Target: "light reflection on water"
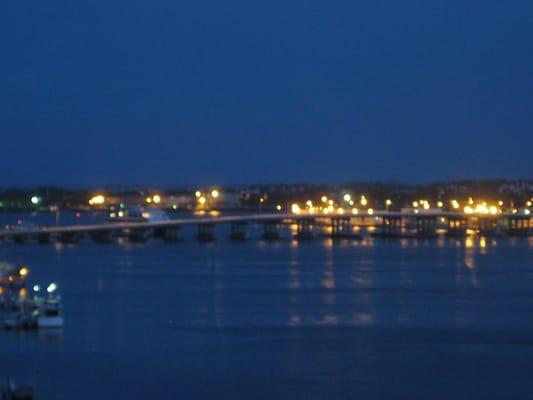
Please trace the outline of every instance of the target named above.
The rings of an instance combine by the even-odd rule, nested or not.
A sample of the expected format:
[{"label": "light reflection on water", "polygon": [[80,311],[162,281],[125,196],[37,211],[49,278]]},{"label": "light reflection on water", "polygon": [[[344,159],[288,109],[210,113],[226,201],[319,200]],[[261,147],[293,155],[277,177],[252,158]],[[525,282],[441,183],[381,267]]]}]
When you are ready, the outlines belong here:
[{"label": "light reflection on water", "polygon": [[[130,399],[145,393],[142,384],[147,372],[157,386],[150,386],[151,394],[163,389],[184,390],[186,399],[218,396],[219,391],[200,391],[205,382],[236,382],[243,377],[255,385],[254,391],[231,392],[234,398],[250,398],[257,389],[278,398],[291,386],[282,379],[289,374],[308,383],[296,386],[297,392],[308,398],[341,397],[357,388],[351,384],[354,376],[366,376],[366,386],[360,393],[363,398],[379,398],[383,380],[390,380],[396,394],[414,394],[445,398],[461,398],[460,386],[465,373],[481,387],[500,395],[508,380],[490,365],[520,364],[525,371],[531,364],[517,351],[500,349],[509,337],[527,343],[533,324],[527,313],[533,306],[530,295],[532,239],[478,238],[424,240],[420,239],[343,241],[324,239],[304,243],[291,240],[270,243],[257,240],[235,245],[222,238],[215,244],[201,245],[189,240],[181,244],[150,243],[138,246],[126,242],[103,246],[87,243],[59,247],[3,244],[0,250],[7,260],[23,260],[30,266],[32,280],[59,282],[63,294],[66,327],[56,336],[44,333],[0,334],[0,345],[12,375],[35,382],[44,398],[69,398],[65,390],[82,388],[102,399],[114,391],[116,379],[126,382]],[[411,375],[432,380],[442,391],[427,393]],[[268,390],[273,374],[281,388],[277,396]],[[484,352],[469,351],[480,339],[485,341]],[[449,371],[446,378],[425,372],[438,368]],[[451,360],[435,360],[432,354],[447,351]],[[332,374],[343,383],[340,391],[330,385]],[[94,385],[91,371],[98,371],[100,385]],[[395,380],[402,369],[410,370],[400,381]],[[49,357],[55,360],[50,370]]]}]

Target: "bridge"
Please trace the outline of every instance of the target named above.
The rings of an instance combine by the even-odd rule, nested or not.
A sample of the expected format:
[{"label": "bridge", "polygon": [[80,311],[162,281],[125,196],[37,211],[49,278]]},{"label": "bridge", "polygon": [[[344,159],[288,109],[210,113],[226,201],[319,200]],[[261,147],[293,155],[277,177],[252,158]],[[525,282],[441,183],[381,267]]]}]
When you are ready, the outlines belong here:
[{"label": "bridge", "polygon": [[98,242],[108,242],[119,236],[125,236],[133,241],[144,241],[153,236],[176,241],[182,240],[181,227],[194,225],[198,227],[197,240],[202,241],[211,241],[215,239],[215,225],[227,224],[231,226],[231,240],[246,240],[249,223],[263,226],[263,240],[276,240],[281,238],[281,226],[295,223],[297,230],[295,239],[312,239],[315,235],[317,226],[327,227],[323,235],[341,239],[361,239],[362,235],[354,232],[354,227],[374,227],[374,231],[369,233],[371,236],[397,238],[408,237],[418,237],[427,238],[436,237],[438,232],[456,237],[465,235],[469,232],[487,236],[494,235],[530,236],[532,226],[529,215],[508,213],[475,215],[456,212],[405,212],[378,210],[372,212],[362,211],[356,214],[348,213],[343,214],[323,213],[314,214],[274,213],[200,217],[140,222],[113,222],[93,224],[62,226],[47,226],[32,228],[5,229],[0,231],[0,240],[11,239],[20,244],[32,239],[42,243],[48,243],[54,238],[67,243],[77,242],[83,235],[88,235]]}]

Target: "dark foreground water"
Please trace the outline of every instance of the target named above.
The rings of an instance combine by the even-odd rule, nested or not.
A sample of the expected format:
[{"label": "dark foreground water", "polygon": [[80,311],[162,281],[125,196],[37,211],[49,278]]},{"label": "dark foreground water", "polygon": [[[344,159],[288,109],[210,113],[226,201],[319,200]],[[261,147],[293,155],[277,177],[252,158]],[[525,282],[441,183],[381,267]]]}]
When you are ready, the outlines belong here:
[{"label": "dark foreground water", "polygon": [[322,239],[311,243],[263,243],[257,240],[236,244],[223,239],[207,246],[189,240],[179,244],[167,244],[157,241],[142,245],[98,245],[87,242],[72,246],[0,244],[0,258],[30,266],[32,281],[44,282],[58,281],[64,300],[65,327],[62,332],[0,332],[0,376],[10,375],[19,382],[34,383],[38,399],[145,399],[166,398],[195,399],[220,398],[243,399],[378,399],[474,399],[530,398],[533,394],[533,241],[528,239],[502,240],[371,241],[335,244]]}]

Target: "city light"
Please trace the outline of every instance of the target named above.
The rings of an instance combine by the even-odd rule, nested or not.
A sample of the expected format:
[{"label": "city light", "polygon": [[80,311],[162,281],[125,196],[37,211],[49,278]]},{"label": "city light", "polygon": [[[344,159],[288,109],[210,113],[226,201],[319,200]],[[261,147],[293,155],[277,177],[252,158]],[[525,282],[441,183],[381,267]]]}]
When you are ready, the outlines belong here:
[{"label": "city light", "polygon": [[89,205],[103,205],[105,202],[105,196],[103,195],[95,195],[88,201]]},{"label": "city light", "polygon": [[31,197],[30,202],[35,205],[37,205],[41,202],[41,198],[39,196],[35,195]]},{"label": "city light", "polygon": [[351,195],[349,194],[344,194],[343,199],[345,200],[343,201],[350,202],[351,200]]},{"label": "city light", "polygon": [[159,204],[161,201],[161,196],[156,194],[156,195],[153,196],[152,199],[155,204]]},{"label": "city light", "polygon": [[306,203],[306,204],[308,207],[312,207],[313,205],[312,201],[311,200],[307,200]]},{"label": "city light", "polygon": [[204,196],[200,196],[198,200],[201,205],[204,205],[206,202],[206,198]]},{"label": "city light", "polygon": [[392,205],[392,200],[388,199],[386,199],[385,202],[386,206],[388,206]]},{"label": "city light", "polygon": [[419,205],[418,201],[413,201],[412,203],[412,207],[415,208],[417,208]]},{"label": "city light", "polygon": [[374,210],[371,208],[370,207],[367,211],[369,215],[373,215],[374,214]]},{"label": "city light", "polygon": [[278,211],[281,211],[282,210],[282,206],[278,204],[276,207],[277,212]]},{"label": "city light", "polygon": [[30,270],[26,267],[22,267],[19,271],[20,276],[24,277],[28,275],[29,271]]},{"label": "city light", "polygon": [[300,208],[298,204],[292,204],[291,209],[292,213],[297,214],[299,214],[301,212]]},{"label": "city light", "polygon": [[360,204],[363,206],[365,206],[369,203],[368,202],[365,196],[363,196],[365,195],[361,196]]},{"label": "city light", "polygon": [[321,200],[323,203],[327,203],[328,201],[328,200],[327,196],[323,195],[321,198]]},{"label": "city light", "polygon": [[215,189],[211,191],[211,196],[216,199],[217,198],[219,197],[219,191]]},{"label": "city light", "polygon": [[352,214],[356,215],[360,212],[359,211],[357,208],[352,208]]},{"label": "city light", "polygon": [[437,203],[437,207],[442,208],[444,205],[445,204],[441,201],[438,201]]},{"label": "city light", "polygon": [[452,208],[457,209],[461,206],[460,205],[458,201],[454,199],[455,200],[451,200],[451,202]]},{"label": "city light", "polygon": [[152,203],[152,198],[151,197],[147,197],[146,199],[146,203],[148,203],[148,204]]},{"label": "city light", "polygon": [[199,191],[196,191],[195,193],[195,197],[200,198],[202,195],[203,194]]}]

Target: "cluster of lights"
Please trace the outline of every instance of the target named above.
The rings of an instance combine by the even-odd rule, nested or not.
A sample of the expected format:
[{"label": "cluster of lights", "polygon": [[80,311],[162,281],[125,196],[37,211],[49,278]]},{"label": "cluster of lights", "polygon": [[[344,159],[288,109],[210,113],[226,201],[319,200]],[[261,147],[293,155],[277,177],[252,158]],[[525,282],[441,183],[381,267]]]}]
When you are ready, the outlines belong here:
[{"label": "cluster of lights", "polygon": [[211,199],[215,200],[219,198],[220,194],[219,190],[215,189],[212,189],[210,193],[206,194],[202,193],[200,190],[195,191],[195,196],[199,205],[202,207],[204,207],[208,201],[207,196],[209,196],[210,194]]},{"label": "cluster of lights", "polygon": [[94,196],[88,201],[89,205],[93,206],[97,206],[102,205],[105,203],[105,196],[100,194]]},{"label": "cluster of lights", "polygon": [[155,194],[152,196],[148,196],[146,199],[146,203],[151,204],[160,204],[162,199],[160,195],[159,194]]}]

